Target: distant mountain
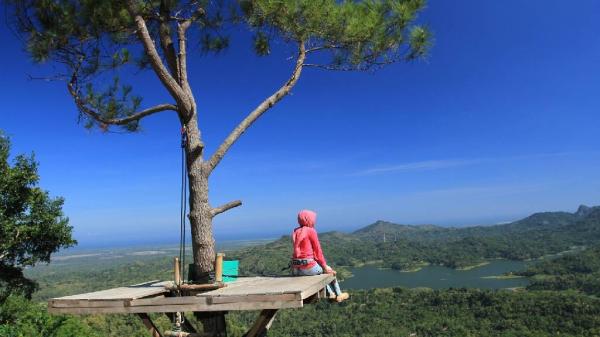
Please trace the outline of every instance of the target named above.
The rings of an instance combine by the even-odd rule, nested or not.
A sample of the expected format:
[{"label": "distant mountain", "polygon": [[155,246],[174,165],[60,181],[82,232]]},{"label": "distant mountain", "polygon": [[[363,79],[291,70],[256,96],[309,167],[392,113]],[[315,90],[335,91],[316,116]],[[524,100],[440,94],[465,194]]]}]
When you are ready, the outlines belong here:
[{"label": "distant mountain", "polygon": [[545,212],[535,213],[525,218],[510,223],[497,225],[485,226],[455,227],[445,227],[433,225],[406,225],[396,224],[381,220],[353,232],[352,234],[363,238],[367,238],[377,240],[383,240],[383,235],[386,234],[386,239],[397,238],[413,240],[450,239],[458,239],[468,237],[486,237],[506,234],[511,233],[515,234],[539,230],[550,230],[576,224],[579,221],[589,219],[600,214],[600,206],[589,207],[582,204],[575,213],[563,212]]},{"label": "distant mountain", "polygon": [[592,213],[600,211],[600,206],[590,207],[589,207],[585,205],[580,205],[576,213],[574,213],[574,215],[581,218],[581,217],[585,217],[591,214]]},{"label": "distant mountain", "polygon": [[352,235],[365,239],[382,240],[384,235],[389,239],[405,238],[409,239],[422,238],[428,235],[446,233],[452,230],[451,229],[433,225],[401,225],[380,220],[376,222],[353,232]]}]

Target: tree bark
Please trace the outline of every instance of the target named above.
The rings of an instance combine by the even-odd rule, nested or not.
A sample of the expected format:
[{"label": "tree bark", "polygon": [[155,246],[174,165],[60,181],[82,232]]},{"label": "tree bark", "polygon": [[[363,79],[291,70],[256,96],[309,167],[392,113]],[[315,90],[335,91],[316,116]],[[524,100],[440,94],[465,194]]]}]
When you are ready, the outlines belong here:
[{"label": "tree bark", "polygon": [[213,233],[212,232],[212,209],[209,203],[209,190],[208,179],[209,175],[203,162],[202,154],[203,146],[200,137],[197,116],[195,112],[191,112],[191,117],[188,121],[183,121],[187,134],[187,141],[185,149],[189,184],[189,217],[191,230],[194,267],[194,270],[189,271],[193,281],[200,282],[209,282],[207,273],[211,272],[214,266],[213,263],[215,257]]}]

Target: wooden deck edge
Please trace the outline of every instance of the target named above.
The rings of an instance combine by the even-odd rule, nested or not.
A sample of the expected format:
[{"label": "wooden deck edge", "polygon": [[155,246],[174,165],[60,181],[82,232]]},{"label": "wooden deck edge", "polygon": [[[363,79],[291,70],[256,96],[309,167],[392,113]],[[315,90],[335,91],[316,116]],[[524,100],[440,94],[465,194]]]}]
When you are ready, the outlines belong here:
[{"label": "wooden deck edge", "polygon": [[295,300],[293,301],[275,301],[253,302],[245,302],[214,304],[200,303],[178,304],[148,305],[113,307],[72,307],[68,308],[54,307],[48,307],[48,312],[52,314],[73,314],[77,315],[94,314],[106,314],[113,313],[117,314],[140,313],[155,313],[178,312],[193,312],[230,311],[253,310],[274,309],[295,308],[299,308],[303,306],[302,300]]},{"label": "wooden deck edge", "polygon": [[335,275],[327,275],[330,277],[328,277],[324,280],[322,282],[316,283],[310,287],[306,289],[301,292],[301,299],[303,300],[319,292],[319,290],[323,289],[324,287],[335,279]]}]

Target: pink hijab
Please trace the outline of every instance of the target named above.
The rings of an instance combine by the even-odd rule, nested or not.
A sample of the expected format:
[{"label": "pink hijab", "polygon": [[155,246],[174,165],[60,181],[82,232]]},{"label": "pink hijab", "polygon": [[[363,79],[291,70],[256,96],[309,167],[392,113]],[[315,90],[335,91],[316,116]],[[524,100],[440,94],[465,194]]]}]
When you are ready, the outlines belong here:
[{"label": "pink hijab", "polygon": [[317,215],[314,211],[308,210],[303,210],[298,213],[298,224],[303,227],[305,226],[310,227],[314,227],[316,220]]},{"label": "pink hijab", "polygon": [[[308,210],[303,210],[298,213],[298,223],[301,227],[294,231],[292,237],[294,244],[294,250],[300,249],[296,243],[299,243],[308,236],[307,230],[306,232],[305,227],[313,228],[316,222],[316,218],[317,214],[315,212]],[[295,251],[296,256],[300,253]]]}]

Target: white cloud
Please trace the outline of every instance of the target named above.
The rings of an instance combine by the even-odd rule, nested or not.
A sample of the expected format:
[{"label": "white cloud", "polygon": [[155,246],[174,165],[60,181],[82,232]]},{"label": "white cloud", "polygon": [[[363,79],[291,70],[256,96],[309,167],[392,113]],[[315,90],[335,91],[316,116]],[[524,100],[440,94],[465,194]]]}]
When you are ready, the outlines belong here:
[{"label": "white cloud", "polygon": [[[393,165],[375,167],[356,172],[350,175],[373,175],[392,172],[420,171],[435,170],[489,163],[508,161],[547,158],[569,156],[569,155],[584,154],[582,153],[558,152],[556,153],[545,153],[491,158],[493,157],[468,159],[452,159],[430,160],[405,163]],[[585,154],[592,155],[599,154],[596,152],[588,152]]]},{"label": "white cloud", "polygon": [[395,165],[377,167],[357,172],[353,175],[371,175],[389,172],[408,171],[415,171],[434,170],[441,169],[464,166],[476,164],[486,161],[482,159],[463,160],[459,159],[453,159],[451,160],[433,160],[414,162]]}]

